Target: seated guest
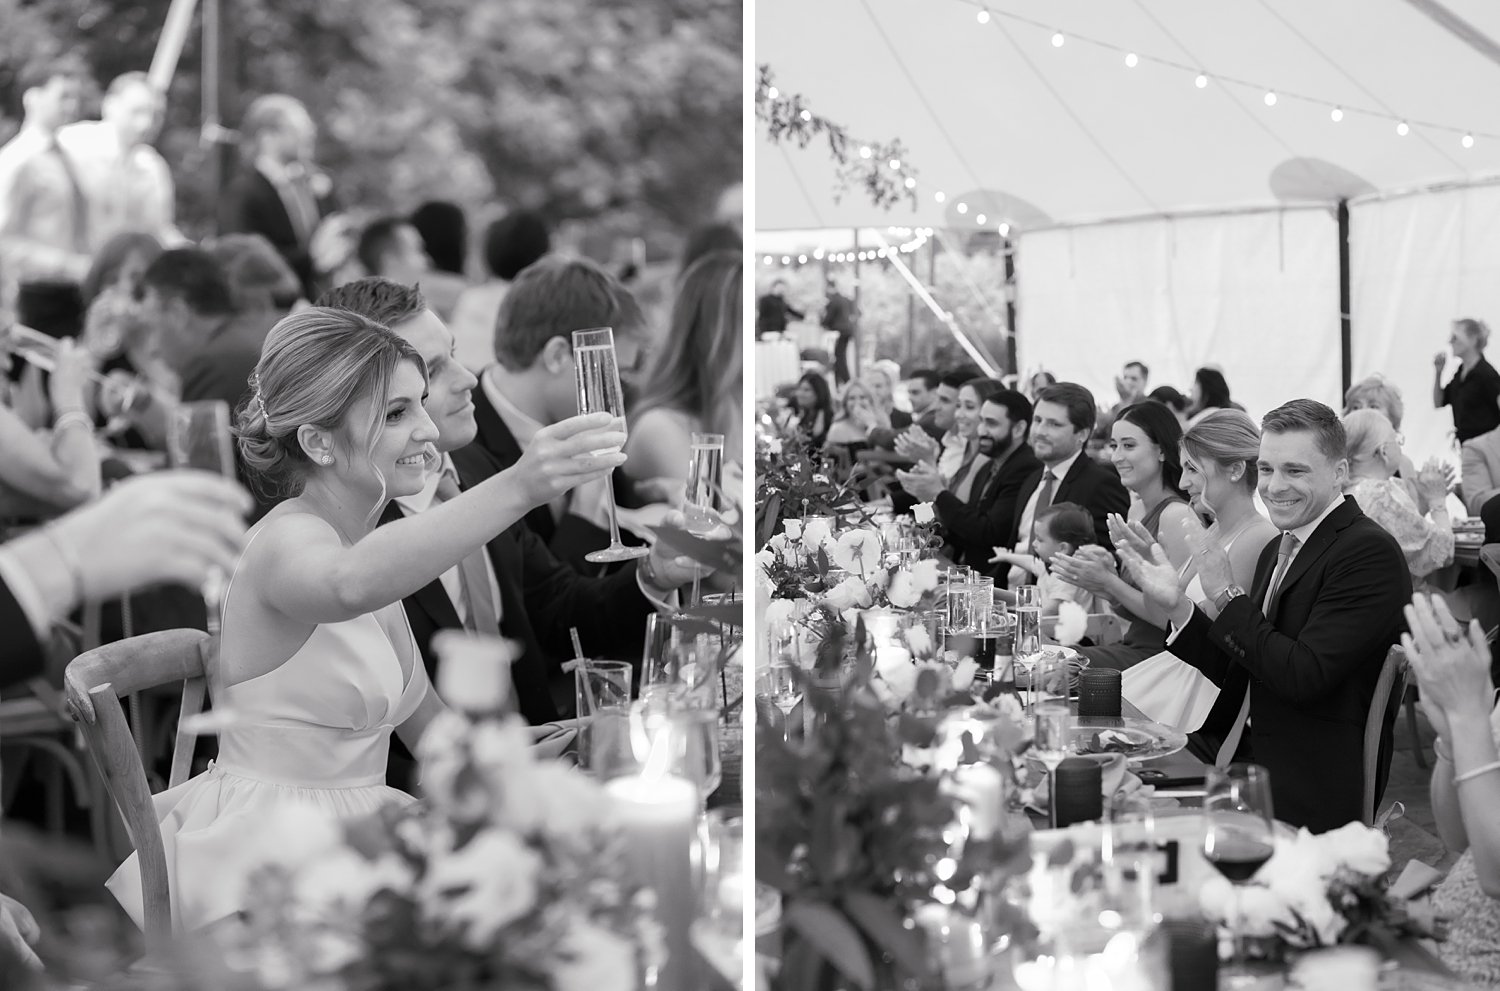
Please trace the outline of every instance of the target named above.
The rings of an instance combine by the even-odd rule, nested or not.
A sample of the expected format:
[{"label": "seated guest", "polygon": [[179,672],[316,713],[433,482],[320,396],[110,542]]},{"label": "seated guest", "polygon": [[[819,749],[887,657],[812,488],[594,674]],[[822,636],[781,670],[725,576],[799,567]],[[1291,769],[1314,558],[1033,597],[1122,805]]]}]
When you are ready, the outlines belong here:
[{"label": "seated guest", "polygon": [[[742,256],[736,252],[716,252],[699,259],[681,276],[669,323],[669,329],[646,374],[638,400],[630,412],[630,426],[625,473],[637,483],[637,493],[653,501],[680,505],[692,460],[691,435],[696,432],[722,434],[726,461],[738,462],[742,448],[742,317],[741,308]],[[655,482],[649,497],[643,483]]]},{"label": "seated guest", "polygon": [[146,371],[134,359],[146,357],[143,347],[153,343],[151,329],[141,318],[140,291],[142,275],[163,249],[154,236],[141,232],[123,232],[110,239],[94,258],[81,290],[86,311],[82,338],[86,346],[103,364],[101,370]]},{"label": "seated guest", "polygon": [[456,301],[450,323],[457,343],[458,359],[463,366],[477,373],[494,361],[494,332],[501,303],[512,281],[528,266],[550,252],[550,237],[546,224],[539,215],[526,211],[514,211],[491,223],[484,234],[483,259],[490,278],[482,284],[466,288]]},{"label": "seated guest", "polygon": [[1433,390],[1434,408],[1451,406],[1456,438],[1461,443],[1500,427],[1500,375],[1484,357],[1489,331],[1485,322],[1467,318],[1454,321],[1450,344],[1453,356],[1459,359],[1460,367],[1446,386],[1441,382],[1448,355],[1440,351],[1434,358],[1435,376]]},{"label": "seated guest", "polygon": [[[1022,555],[998,549],[990,563],[1016,566],[1027,572],[1038,587],[1044,616],[1056,616],[1062,601],[1074,602],[1088,613],[1102,612],[1104,608],[1094,594],[1065,580],[1049,569],[1057,555],[1076,555],[1082,548],[1093,545],[1094,537],[1093,521],[1089,513],[1081,507],[1071,503],[1055,503],[1038,514],[1032,555]],[[1014,605],[1016,595],[1011,590],[996,591],[997,598]]]},{"label": "seated guest", "polygon": [[1026,380],[1026,384],[1022,391],[1031,401],[1035,402],[1043,390],[1057,384],[1057,379],[1055,375],[1045,370],[1038,370]]},{"label": "seated guest", "polygon": [[[1060,383],[1043,389],[1038,395],[1033,414],[1030,443],[1042,465],[1026,480],[1018,496],[1018,512],[1005,544],[1020,554],[1030,552],[1035,513],[1057,501],[1073,502],[1089,510],[1095,521],[1096,544],[1106,549],[1113,549],[1106,520],[1111,513],[1123,515],[1129,508],[1130,498],[1115,472],[1082,455],[1085,444],[1093,429],[1098,406],[1089,390],[1074,383]],[[1025,576],[1015,574],[1016,583]]]},{"label": "seated guest", "polygon": [[453,203],[442,201],[428,201],[419,206],[410,219],[410,223],[420,236],[425,254],[430,259],[431,267],[421,280],[421,287],[434,311],[444,318],[450,318],[462,293],[467,289],[466,264],[468,249],[468,223],[462,208]]},{"label": "seated guest", "polygon": [[1124,409],[1146,399],[1146,387],[1149,377],[1149,368],[1140,361],[1127,362],[1115,380],[1115,387],[1120,400],[1107,411],[1102,411],[1088,446],[1090,457],[1108,460],[1108,456],[1105,452],[1110,440],[1110,427]]},{"label": "seated guest", "polygon": [[242,314],[257,314],[268,329],[288,313],[302,296],[302,284],[288,264],[261,234],[233,233],[206,240],[200,246],[217,260],[224,271],[236,312]]},{"label": "seated guest", "polygon": [[356,253],[367,274],[408,285],[421,283],[433,269],[421,235],[411,223],[404,218],[387,216],[375,219],[365,226],[359,237]]},{"label": "seated guest", "polygon": [[98,495],[101,484],[100,460],[87,400],[92,359],[91,354],[69,338],[58,342],[54,368],[48,383],[50,405],[54,418],[50,437],[34,432],[10,406],[0,405],[0,448],[7,454],[0,462],[0,512],[12,517],[46,517],[81,504]]},{"label": "seated guest", "polygon": [[251,504],[248,495],[235,483],[204,471],[169,471],[134,478],[114,486],[100,498],[0,546],[0,630],[0,688],[40,675],[51,627],[85,602],[101,602],[144,587],[170,581],[198,588],[210,572],[229,573],[238,557],[245,529],[242,516]]},{"label": "seated guest", "polygon": [[[571,333],[577,329],[612,327],[621,380],[627,383],[639,372],[649,329],[636,298],[619,281],[591,261],[552,255],[531,264],[516,278],[501,305],[491,341],[495,360],[479,375],[480,387],[473,392],[478,443],[504,467],[516,463],[538,429],[577,414],[578,403]],[[567,495],[527,513],[526,521],[557,556],[584,573],[597,573],[598,567],[585,561],[585,554],[608,545],[606,486],[601,482],[579,486]],[[629,504],[629,478],[617,471],[613,479],[618,502]]]},{"label": "seated guest", "polygon": [[915,425],[935,439],[940,439],[943,433],[937,426],[936,391],[939,385],[940,378],[936,371],[929,368],[920,368],[913,371],[906,381],[907,395],[912,406],[912,413]]},{"label": "seated guest", "polygon": [[697,260],[711,253],[723,251],[742,253],[743,241],[739,230],[728,223],[715,223],[698,228],[691,234],[683,248],[678,267],[679,275],[686,272]]},{"label": "seated guest", "polygon": [[[646,614],[693,573],[659,548],[637,566],[603,577],[583,577],[556,559],[532,530],[518,522],[499,534],[471,564],[458,565],[403,600],[425,666],[436,681],[438,660],[431,648],[432,634],[441,629],[464,627],[499,634],[520,644],[522,653],[512,666],[520,710],[531,722],[542,723],[559,717],[558,697],[571,706],[571,679],[562,675],[560,663],[572,654],[568,628],[577,627],[589,657],[632,659],[639,656],[641,630]],[[381,523],[418,515],[476,486],[501,470],[489,453],[472,443],[477,431],[472,395],[477,381],[452,355],[452,335],[428,306],[420,290],[369,277],[328,291],[317,304],[360,314],[400,335],[426,363],[429,382],[424,406],[437,431],[436,444],[444,470],[432,472],[421,492],[398,498],[385,507]],[[456,484],[451,492],[442,482],[447,472]],[[554,692],[559,680],[566,681],[566,691]],[[472,586],[482,583],[487,591],[479,595]]]},{"label": "seated guest", "polygon": [[1150,392],[1148,398],[1166,405],[1178,419],[1183,431],[1188,430],[1188,414],[1189,400],[1173,387],[1169,386],[1160,386]]},{"label": "seated guest", "polygon": [[804,435],[810,449],[821,450],[826,442],[828,433],[833,421],[833,405],[832,392],[825,375],[810,372],[803,375],[799,380],[792,397],[783,426],[789,429],[794,429]]},{"label": "seated guest", "polygon": [[[1346,414],[1362,409],[1374,409],[1383,412],[1395,430],[1400,431],[1404,415],[1404,404],[1399,388],[1377,373],[1353,384],[1346,392],[1344,410]],[[1416,467],[1403,450],[1401,457],[1401,463],[1396,474],[1399,478],[1414,479],[1418,473]],[[1425,503],[1421,492],[1417,490],[1418,507],[1426,513],[1431,507]]]},{"label": "seated guest", "polygon": [[878,405],[892,418],[892,426],[898,430],[904,429],[914,421],[909,401],[902,392],[899,364],[892,359],[877,359],[872,363],[864,378],[874,394]]},{"label": "seated guest", "polygon": [[1497,744],[1500,740],[1500,708],[1494,707],[1490,646],[1477,620],[1465,628],[1455,621],[1441,597],[1418,595],[1405,610],[1411,632],[1401,638],[1421,692],[1422,705],[1438,735],[1434,746],[1437,756],[1430,783],[1431,804],[1437,831],[1448,850],[1462,854],[1433,894],[1433,910],[1449,923],[1447,938],[1437,945],[1442,962],[1471,987],[1500,987],[1500,772]]},{"label": "seated guest", "polygon": [[[1177,572],[1158,545],[1127,542],[1118,549],[1145,596],[1169,615],[1171,652],[1207,675],[1222,690],[1201,730],[1190,737],[1190,747],[1202,760],[1253,761],[1269,769],[1277,819],[1318,833],[1373,814],[1362,805],[1365,722],[1385,658],[1402,629],[1401,605],[1410,599],[1410,577],[1397,542],[1341,491],[1347,478],[1344,428],[1331,408],[1310,400],[1293,400],[1265,416],[1258,465],[1260,495],[1282,537],[1263,551],[1250,592],[1234,583],[1227,554],[1200,535],[1194,542],[1194,554],[1205,595],[1220,608],[1212,621],[1180,590]],[[1375,785],[1379,797],[1390,754],[1387,732]]]},{"label": "seated guest", "polygon": [[839,409],[824,444],[824,449],[836,454],[845,462],[852,465],[859,451],[869,448],[871,432],[882,427],[889,427],[889,417],[883,415],[876,405],[873,393],[862,380],[852,379],[846,383],[839,397]]},{"label": "seated guest", "polygon": [[951,477],[967,457],[971,456],[966,439],[961,436],[956,426],[959,392],[966,383],[982,377],[977,369],[965,368],[941,376],[933,398],[933,431],[909,428],[894,438],[896,453],[914,462],[925,461],[934,463],[940,475]]},{"label": "seated guest", "polygon": [[[1349,473],[1345,491],[1356,499],[1364,513],[1387,530],[1399,543],[1407,562],[1414,589],[1425,590],[1430,573],[1453,563],[1454,535],[1446,504],[1447,482],[1434,459],[1408,482],[1393,476],[1403,459],[1402,437],[1381,411],[1363,408],[1343,417]],[[1424,503],[1433,508],[1425,515],[1418,508],[1411,487],[1422,493]]]},{"label": "seated guest", "polygon": [[1500,543],[1500,502],[1494,498],[1500,494],[1500,427],[1462,442],[1462,484],[1465,507],[1470,516],[1482,517],[1485,525],[1485,543]]},{"label": "seated guest", "polygon": [[1041,466],[1027,441],[1032,408],[1020,393],[1002,388],[998,382],[984,378],[966,384],[960,392],[960,408],[972,402],[979,406],[975,437],[976,466],[961,478],[943,478],[931,462],[921,462],[910,471],[896,472],[903,491],[916,500],[933,503],[934,510],[946,533],[952,559],[987,572],[993,548],[1007,540],[1017,508],[1017,497],[1023,484]]},{"label": "seated guest", "polygon": [[1197,370],[1189,399],[1188,416],[1188,426],[1192,425],[1212,410],[1227,408],[1237,408],[1230,396],[1230,389],[1224,374],[1216,368],[1202,367]]}]

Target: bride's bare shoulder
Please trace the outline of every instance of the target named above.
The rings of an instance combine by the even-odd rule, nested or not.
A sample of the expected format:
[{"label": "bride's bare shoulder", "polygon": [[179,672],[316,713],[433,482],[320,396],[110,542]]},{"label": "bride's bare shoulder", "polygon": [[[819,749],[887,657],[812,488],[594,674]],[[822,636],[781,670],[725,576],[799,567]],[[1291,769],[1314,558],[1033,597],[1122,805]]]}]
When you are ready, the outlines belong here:
[{"label": "bride's bare shoulder", "polygon": [[338,533],[332,524],[295,500],[289,500],[275,506],[252,530],[245,552],[246,559],[270,555],[280,556],[293,547],[319,546],[331,543],[337,545],[341,543]]}]

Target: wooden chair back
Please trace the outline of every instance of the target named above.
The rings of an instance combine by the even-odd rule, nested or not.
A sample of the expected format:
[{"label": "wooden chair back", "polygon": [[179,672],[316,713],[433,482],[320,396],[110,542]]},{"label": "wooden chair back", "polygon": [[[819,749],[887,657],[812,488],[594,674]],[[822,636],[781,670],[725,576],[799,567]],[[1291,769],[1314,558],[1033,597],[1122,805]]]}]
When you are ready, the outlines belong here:
[{"label": "wooden chair back", "polygon": [[[120,697],[160,685],[183,683],[182,705],[172,758],[169,788],[188,780],[196,736],[183,731],[183,720],[201,712],[207,693],[206,672],[216,643],[203,631],[183,629],[152,633],[97,647],[78,656],[67,666],[65,681],[68,703],[80,725],[89,750],[110,795],[119,810],[138,858],[143,894],[144,929],[148,942],[170,938],[172,927],[169,883],[160,829],[143,763],[120,703]],[[94,719],[84,718],[83,696],[91,703]]]},{"label": "wooden chair back", "polygon": [[1400,700],[1405,694],[1408,662],[1402,647],[1393,645],[1388,652],[1379,677],[1367,716],[1364,738],[1364,786],[1362,812],[1365,824],[1371,825],[1375,819],[1376,787],[1379,770],[1382,737],[1387,719],[1390,715],[1392,699]]}]

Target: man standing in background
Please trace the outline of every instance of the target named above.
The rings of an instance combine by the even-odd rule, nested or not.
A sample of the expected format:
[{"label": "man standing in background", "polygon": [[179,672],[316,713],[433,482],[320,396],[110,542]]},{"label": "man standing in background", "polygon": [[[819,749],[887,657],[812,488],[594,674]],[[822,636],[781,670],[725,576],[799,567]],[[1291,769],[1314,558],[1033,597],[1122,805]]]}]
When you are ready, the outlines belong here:
[{"label": "man standing in background", "polygon": [[853,301],[841,293],[835,279],[829,278],[826,284],[827,300],[820,322],[823,329],[838,333],[834,356],[834,371],[836,383],[841,386],[854,376],[854,366],[850,363],[857,360],[857,348],[853,359],[849,353],[851,344],[855,343],[857,310]]}]

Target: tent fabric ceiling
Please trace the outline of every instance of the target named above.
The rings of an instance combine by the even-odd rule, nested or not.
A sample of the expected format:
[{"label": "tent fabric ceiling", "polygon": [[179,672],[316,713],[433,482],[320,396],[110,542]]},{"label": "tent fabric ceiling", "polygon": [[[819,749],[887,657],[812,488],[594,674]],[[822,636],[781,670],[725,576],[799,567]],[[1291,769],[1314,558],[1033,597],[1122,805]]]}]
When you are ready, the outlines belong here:
[{"label": "tent fabric ceiling", "polygon": [[[777,85],[861,140],[901,139],[919,179],[917,204],[878,209],[856,188],[837,196],[835,169],[824,145],[775,144],[758,131],[755,213],[757,229],[875,226],[975,226],[976,212],[956,213],[964,194],[985,191],[1022,200],[1055,224],[1315,201],[1345,188],[1387,190],[1500,175],[1500,136],[1500,102],[1490,98],[1500,84],[1500,66],[1423,11],[1417,0],[1218,0],[993,0],[989,24],[978,23],[978,3],[953,0],[759,0],[755,59],[770,66]],[[1191,73],[1146,62],[1128,69],[1121,54],[1085,43],[1084,37],[1274,88],[1338,103],[1348,109],[1341,123],[1330,121],[1329,109],[1283,96],[1275,107],[1265,107],[1260,92],[1216,80],[1199,90]],[[1500,39],[1500,4],[1479,0],[1441,0],[1441,5],[1491,39]],[[1392,121],[1353,113],[1354,107],[1388,111],[1413,122],[1410,135],[1399,137]],[[1475,132],[1475,147],[1462,149],[1458,133],[1424,128],[1419,120]],[[1049,30],[1004,14],[1050,24],[1071,40],[1056,49]],[[1013,218],[986,216],[987,227]]]}]

